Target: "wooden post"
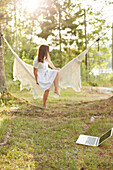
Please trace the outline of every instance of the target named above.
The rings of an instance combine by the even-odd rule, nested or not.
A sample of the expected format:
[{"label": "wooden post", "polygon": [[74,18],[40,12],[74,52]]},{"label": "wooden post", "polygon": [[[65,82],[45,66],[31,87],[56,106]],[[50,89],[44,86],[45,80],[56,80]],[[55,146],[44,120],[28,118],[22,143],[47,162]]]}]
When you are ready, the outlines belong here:
[{"label": "wooden post", "polygon": [[[87,39],[86,26],[87,26],[86,21],[86,10],[84,8],[84,20],[85,34],[85,49],[87,49]],[[87,75],[87,69],[88,65],[87,60],[88,56],[86,52],[85,60],[86,72],[86,82],[88,78]]]}]

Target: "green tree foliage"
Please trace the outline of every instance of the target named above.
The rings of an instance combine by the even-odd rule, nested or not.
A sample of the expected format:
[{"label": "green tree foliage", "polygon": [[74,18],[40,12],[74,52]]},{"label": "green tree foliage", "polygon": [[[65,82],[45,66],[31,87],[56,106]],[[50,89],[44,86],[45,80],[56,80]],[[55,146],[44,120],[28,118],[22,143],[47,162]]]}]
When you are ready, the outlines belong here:
[{"label": "green tree foliage", "polygon": [[[109,47],[106,47],[100,46],[100,51],[98,51],[97,46],[93,46],[95,47],[91,47],[88,54],[88,70],[85,69],[85,64],[86,63],[82,62],[81,67],[81,71],[82,81],[86,82],[84,81],[86,81],[86,76],[87,74],[87,79],[90,84],[92,85],[96,85],[98,83],[95,83],[96,80],[100,80],[100,78],[101,77],[97,74],[99,70],[101,74],[104,71],[102,70],[109,69],[110,59],[111,59],[111,55]],[[108,75],[104,73],[104,74],[100,76],[103,77],[105,78],[105,76],[109,76]]]},{"label": "green tree foliage", "polygon": [[[58,53],[58,57],[60,57],[60,60],[56,59],[54,60],[58,62],[60,66],[62,66],[71,59],[76,56],[84,50],[85,46],[85,41],[84,20],[84,9],[81,8],[81,3],[76,3],[76,1],[72,3],[70,0],[65,0],[61,1],[57,0],[56,1],[52,0],[45,0],[47,1],[43,1],[42,6],[40,6],[40,11],[39,9],[38,15],[40,16],[38,21],[39,21],[41,29],[40,33],[37,36],[47,40],[50,45],[54,46],[55,50],[51,54],[54,55],[55,51],[60,51],[56,53]],[[87,9],[86,17],[87,21],[86,20],[87,26],[87,44],[91,44],[91,42],[102,36],[105,32],[106,27],[102,26],[105,25],[105,21],[102,17],[101,11],[95,11],[95,13],[93,9],[90,5]],[[107,38],[108,37],[104,37],[100,42],[104,43]]]},{"label": "green tree foliage", "polygon": [[[36,19],[34,16],[34,14],[30,14],[25,10],[22,9],[22,1],[20,0],[15,0],[11,2],[8,7],[8,15],[10,16],[11,20],[12,21],[9,21],[7,26],[4,30],[4,35],[5,33],[6,38],[16,52],[19,50],[19,57],[25,59],[25,58],[33,60],[37,53],[37,44],[33,42],[34,31],[37,29],[35,28],[37,28],[35,23]],[[6,34],[9,33],[11,34]],[[27,61],[29,62],[28,59]]]},{"label": "green tree foliage", "polygon": [[102,38],[99,40],[103,43],[106,43],[106,40],[108,40],[108,37],[104,35],[107,29],[111,27],[108,25],[106,25],[106,21],[107,20],[103,19],[103,9],[102,7],[101,11],[94,11],[92,7],[89,7],[87,11],[87,44],[89,41],[93,41],[99,38]]},{"label": "green tree foliage", "polygon": [[45,2],[46,5],[41,7],[40,9],[40,13],[42,17],[39,20],[41,31],[38,35],[38,36],[43,38],[49,41],[50,38],[50,42],[55,48],[59,49],[60,61],[61,67],[64,63],[63,56],[65,52],[65,51],[70,54],[70,47],[75,43],[78,49],[83,47],[83,41],[79,42],[78,39],[78,37],[83,38],[83,32],[81,28],[77,28],[82,24],[83,26],[83,21],[80,20],[80,19],[83,15],[83,13],[81,9],[80,10],[80,5],[77,6],[72,4],[71,1],[67,0],[60,1],[56,0],[57,1],[51,0]]},{"label": "green tree foliage", "polygon": [[108,65],[110,61],[110,57],[111,57],[110,51],[108,47],[100,47],[100,51],[98,52],[96,48],[90,48],[89,55],[89,64],[90,62],[89,67],[89,71],[93,69],[94,68],[98,69],[101,68],[101,69],[108,68]]}]

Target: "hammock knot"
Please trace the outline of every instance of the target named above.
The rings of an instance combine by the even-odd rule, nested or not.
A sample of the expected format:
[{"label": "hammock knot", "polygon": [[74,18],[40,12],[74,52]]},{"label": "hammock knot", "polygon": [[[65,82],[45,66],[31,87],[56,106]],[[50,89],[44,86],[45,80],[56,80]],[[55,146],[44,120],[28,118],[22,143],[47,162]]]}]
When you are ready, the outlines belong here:
[{"label": "hammock knot", "polygon": [[100,39],[99,37],[96,41],[98,42]]}]

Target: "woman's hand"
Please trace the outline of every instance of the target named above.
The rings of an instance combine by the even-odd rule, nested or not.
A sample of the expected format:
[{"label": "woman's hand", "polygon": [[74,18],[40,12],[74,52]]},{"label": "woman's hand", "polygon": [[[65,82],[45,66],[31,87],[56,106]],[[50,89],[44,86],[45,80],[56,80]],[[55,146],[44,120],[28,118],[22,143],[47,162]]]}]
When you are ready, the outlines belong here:
[{"label": "woman's hand", "polygon": [[60,70],[60,68],[56,68],[50,59],[48,61],[50,67],[55,70]]},{"label": "woman's hand", "polygon": [[36,80],[36,84],[39,85],[39,84]]},{"label": "woman's hand", "polygon": [[60,70],[60,68],[55,68],[56,70]]}]

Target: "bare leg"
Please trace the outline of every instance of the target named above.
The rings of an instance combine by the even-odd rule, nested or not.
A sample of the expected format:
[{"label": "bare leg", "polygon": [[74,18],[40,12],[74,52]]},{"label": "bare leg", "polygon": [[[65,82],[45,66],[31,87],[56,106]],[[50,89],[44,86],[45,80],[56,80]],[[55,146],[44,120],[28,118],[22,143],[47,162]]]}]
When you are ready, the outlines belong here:
[{"label": "bare leg", "polygon": [[58,71],[55,79],[54,82],[55,89],[55,93],[60,96],[60,94],[58,90],[58,78],[59,74]]},{"label": "bare leg", "polygon": [[50,89],[48,89],[44,92],[43,99],[43,107],[47,108],[45,107],[48,107],[46,105],[48,96]]}]

